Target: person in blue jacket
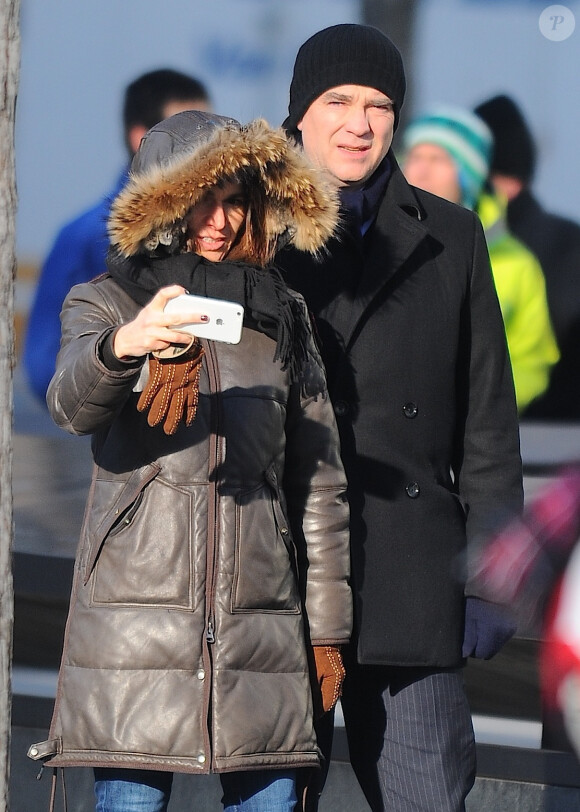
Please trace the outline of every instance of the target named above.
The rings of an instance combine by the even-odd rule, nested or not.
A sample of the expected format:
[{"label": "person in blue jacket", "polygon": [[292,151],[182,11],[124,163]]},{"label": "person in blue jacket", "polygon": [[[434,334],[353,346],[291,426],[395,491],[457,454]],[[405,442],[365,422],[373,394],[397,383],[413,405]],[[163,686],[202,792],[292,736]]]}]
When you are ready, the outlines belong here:
[{"label": "person in blue jacket", "polygon": [[[23,353],[24,368],[30,389],[44,403],[48,385],[54,373],[61,333],[60,312],[67,293],[73,285],[91,280],[105,271],[105,259],[108,246],[106,227],[111,202],[118,194],[126,182],[128,171],[128,164],[120,174],[112,190],[95,204],[81,213],[62,227],[41,269],[27,325]],[[123,116],[124,138],[130,160],[136,152],[142,138],[151,127],[169,116],[187,109],[211,110],[209,92],[198,79],[172,69],[158,69],[141,75],[128,85],[124,93]]]}]

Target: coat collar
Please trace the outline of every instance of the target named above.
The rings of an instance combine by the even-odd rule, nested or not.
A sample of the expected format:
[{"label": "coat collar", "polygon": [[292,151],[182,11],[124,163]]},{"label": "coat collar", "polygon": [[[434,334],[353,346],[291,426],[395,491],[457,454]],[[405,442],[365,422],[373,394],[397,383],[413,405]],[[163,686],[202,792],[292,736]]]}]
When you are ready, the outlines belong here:
[{"label": "coat collar", "polygon": [[352,339],[359,321],[372,301],[385,286],[389,283],[428,234],[428,229],[424,221],[426,215],[413,189],[406,181],[391,150],[388,157],[391,163],[391,171],[384,197],[380,206],[376,220],[366,237],[366,252],[355,299],[350,301],[349,313],[343,334],[347,343]]},{"label": "coat collar", "polygon": [[420,205],[412,187],[408,184],[393,156],[393,170],[372,232],[369,236],[364,273],[370,273],[379,286],[395,274],[428,233],[424,223],[425,213]]}]

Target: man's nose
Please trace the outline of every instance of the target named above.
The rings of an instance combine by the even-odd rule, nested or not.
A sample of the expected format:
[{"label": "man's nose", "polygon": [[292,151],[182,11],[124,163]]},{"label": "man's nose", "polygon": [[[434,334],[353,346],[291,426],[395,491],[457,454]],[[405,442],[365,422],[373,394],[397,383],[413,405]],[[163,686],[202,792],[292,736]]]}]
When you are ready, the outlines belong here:
[{"label": "man's nose", "polygon": [[347,123],[347,128],[356,135],[363,135],[369,132],[370,129],[369,122],[366,110],[362,108],[353,107],[350,112]]}]

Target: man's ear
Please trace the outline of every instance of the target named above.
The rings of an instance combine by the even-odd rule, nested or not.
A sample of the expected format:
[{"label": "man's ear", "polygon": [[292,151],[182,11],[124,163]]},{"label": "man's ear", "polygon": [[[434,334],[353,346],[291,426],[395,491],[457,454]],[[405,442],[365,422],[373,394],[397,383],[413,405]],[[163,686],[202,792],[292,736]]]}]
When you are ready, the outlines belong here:
[{"label": "man's ear", "polygon": [[136,153],[140,145],[142,139],[147,132],[147,128],[143,125],[134,125],[128,130],[127,137],[127,145],[133,156]]}]

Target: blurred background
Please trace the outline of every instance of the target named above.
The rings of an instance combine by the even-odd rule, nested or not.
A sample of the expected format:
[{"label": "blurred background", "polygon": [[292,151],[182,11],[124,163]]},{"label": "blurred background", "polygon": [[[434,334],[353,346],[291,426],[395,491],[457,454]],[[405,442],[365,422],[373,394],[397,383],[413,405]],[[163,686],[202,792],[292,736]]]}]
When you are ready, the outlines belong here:
[{"label": "blurred background", "polygon": [[[196,0],[82,0],[21,0],[22,61],[17,113],[18,257],[22,264],[36,265],[44,258],[59,225],[107,191],[126,160],[120,122],[122,95],[125,86],[143,72],[169,66],[200,78],[209,88],[216,111],[246,121],[261,115],[275,126],[284,120],[294,56],[300,44],[316,30],[340,22],[371,22],[384,30],[403,52],[408,82],[408,95],[404,111],[407,120],[428,105],[440,102],[471,107],[496,93],[505,92],[519,102],[537,139],[540,158],[534,186],[545,206],[580,220],[580,165],[577,142],[580,125],[580,30],[564,41],[549,40],[540,30],[539,17],[549,4],[544,0],[313,0],[222,0],[213,4]],[[580,29],[580,1],[568,0],[567,7],[575,12]]]}]

